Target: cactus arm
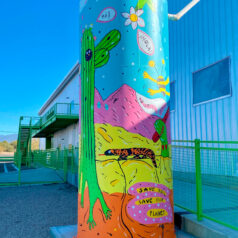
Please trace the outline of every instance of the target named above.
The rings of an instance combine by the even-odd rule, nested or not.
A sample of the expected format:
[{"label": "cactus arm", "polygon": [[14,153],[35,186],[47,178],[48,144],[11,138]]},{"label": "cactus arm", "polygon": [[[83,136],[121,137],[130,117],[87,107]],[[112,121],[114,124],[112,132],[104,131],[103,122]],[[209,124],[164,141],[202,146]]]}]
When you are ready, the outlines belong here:
[{"label": "cactus arm", "polygon": [[105,50],[106,49],[102,49],[95,52],[95,68],[97,68],[101,67],[106,64],[109,60],[109,51]]},{"label": "cactus arm", "polygon": [[119,42],[121,38],[121,35],[119,31],[117,30],[113,30],[107,34],[100,42],[96,47],[95,50],[97,52],[99,52],[99,50],[104,49],[108,51],[109,51],[116,46]]},{"label": "cactus arm", "polygon": [[143,8],[146,3],[147,5],[148,0],[138,0],[138,2],[135,9],[137,12],[138,9],[142,9]]},{"label": "cactus arm", "polygon": [[135,8],[135,12],[136,11],[143,8],[146,4],[148,5],[150,9],[154,12],[156,12],[155,4],[154,4],[153,0],[138,0],[138,2]]},{"label": "cactus arm", "polygon": [[109,56],[109,51],[115,47],[119,42],[121,38],[121,35],[119,31],[117,30],[113,30],[107,34],[100,42],[96,47],[95,50],[95,68],[97,68],[101,67],[106,64],[109,60],[110,54]]}]

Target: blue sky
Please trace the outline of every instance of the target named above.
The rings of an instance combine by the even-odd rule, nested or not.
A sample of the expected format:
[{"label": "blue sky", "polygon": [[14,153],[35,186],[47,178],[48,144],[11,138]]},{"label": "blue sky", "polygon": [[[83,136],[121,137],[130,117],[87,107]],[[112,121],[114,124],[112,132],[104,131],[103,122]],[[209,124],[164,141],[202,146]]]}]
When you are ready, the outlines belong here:
[{"label": "blue sky", "polygon": [[17,132],[18,128],[19,118],[21,115],[36,116],[39,109],[56,87],[63,79],[68,72],[78,60],[79,51],[78,47],[78,23],[78,0],[1,0],[0,3],[0,134],[8,134],[3,131]]}]

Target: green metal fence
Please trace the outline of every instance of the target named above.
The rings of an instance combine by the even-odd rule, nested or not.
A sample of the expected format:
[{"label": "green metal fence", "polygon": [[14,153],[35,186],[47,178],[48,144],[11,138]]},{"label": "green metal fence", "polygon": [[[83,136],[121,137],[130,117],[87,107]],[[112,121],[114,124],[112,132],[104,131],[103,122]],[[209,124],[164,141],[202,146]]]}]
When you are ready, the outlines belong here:
[{"label": "green metal fence", "polygon": [[69,149],[65,149],[61,150],[60,148],[55,149],[43,150],[37,150],[32,152],[32,159],[31,166],[33,166],[36,168],[42,167],[63,171],[63,178],[65,183],[67,180],[67,175],[69,171],[72,174],[76,174],[78,170],[78,148],[73,147]]},{"label": "green metal fence", "polygon": [[7,162],[14,161],[14,156],[0,156],[0,163],[3,162]]},{"label": "green metal fence", "polygon": [[197,218],[200,222],[204,218],[206,218],[236,230],[238,230],[238,142],[230,141],[231,142],[217,141],[202,141],[198,140],[192,141],[177,141],[172,142],[173,175],[174,179],[174,195],[175,205],[185,209],[192,213],[197,214]]},{"label": "green metal fence", "polygon": [[[38,150],[30,152],[25,159],[26,159],[26,163],[22,165],[22,156],[21,152],[16,152],[14,156],[11,161],[6,161],[2,159],[2,163],[0,167],[0,186],[12,186],[24,184],[33,184],[56,183],[62,183],[67,182],[67,177],[69,173],[73,174],[77,174],[78,166],[78,148],[73,147],[69,149],[62,149]],[[12,169],[7,171],[7,167]]]},{"label": "green metal fence", "polygon": [[[202,141],[198,140],[190,141],[180,141],[172,141],[173,176],[174,178],[174,200],[176,205],[192,213],[197,214],[197,218],[200,222],[204,217],[234,229],[238,231],[238,142],[232,142]],[[13,164],[18,171],[13,173],[12,180],[4,181],[2,179],[10,177],[10,171],[5,177],[0,172],[0,185],[15,185],[37,183],[67,182],[68,173],[77,174],[78,168],[78,148],[73,147],[69,149],[56,149],[32,151],[26,159],[27,164],[23,166],[21,162],[21,152],[15,154]],[[57,175],[58,180],[49,180],[47,177],[49,171]],[[30,172],[31,180],[24,180],[26,176]],[[4,158],[2,158],[2,163],[5,163]]]}]

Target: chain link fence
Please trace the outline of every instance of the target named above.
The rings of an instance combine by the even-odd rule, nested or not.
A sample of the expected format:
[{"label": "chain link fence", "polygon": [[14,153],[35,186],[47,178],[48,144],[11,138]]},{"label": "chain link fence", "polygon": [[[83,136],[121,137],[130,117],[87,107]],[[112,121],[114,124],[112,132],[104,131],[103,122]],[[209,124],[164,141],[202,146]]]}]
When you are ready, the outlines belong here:
[{"label": "chain link fence", "polygon": [[173,141],[172,148],[173,171],[174,183],[174,195],[175,205],[176,205],[188,211],[196,214],[199,221],[203,218],[206,218],[231,228],[238,230],[238,148],[238,142],[228,142],[206,141],[194,140],[196,141]]}]

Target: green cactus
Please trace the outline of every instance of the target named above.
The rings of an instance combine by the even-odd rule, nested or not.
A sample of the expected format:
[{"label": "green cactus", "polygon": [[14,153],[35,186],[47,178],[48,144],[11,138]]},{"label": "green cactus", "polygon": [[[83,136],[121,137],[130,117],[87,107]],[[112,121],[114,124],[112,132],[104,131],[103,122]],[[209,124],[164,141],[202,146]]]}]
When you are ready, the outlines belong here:
[{"label": "green cactus", "polygon": [[144,5],[148,4],[148,6],[152,9],[150,10],[155,11],[153,1],[151,0],[138,0],[138,2],[135,9],[137,12],[138,9],[142,9],[144,6]]},{"label": "green cactus", "polygon": [[90,206],[89,211],[89,217],[87,222],[89,225],[89,229],[93,228],[96,224],[93,217],[93,209],[96,202],[99,199],[104,214],[107,220],[111,217],[111,211],[108,207],[105,201],[98,183],[96,168],[95,143],[94,114],[94,103],[95,81],[95,69],[101,67],[107,63],[109,59],[109,51],[119,43],[120,39],[120,32],[116,30],[109,32],[95,48],[94,38],[92,33],[92,29],[86,29],[83,34],[82,40],[81,57],[81,132],[81,152],[79,174],[79,190],[81,194],[81,206],[84,207],[84,195],[86,184],[88,185]]},{"label": "green cactus", "polygon": [[169,152],[167,136],[167,132],[166,125],[163,120],[160,119],[155,122],[154,126],[157,132],[160,136],[161,143],[162,145],[161,152],[161,156],[164,157],[169,157]]}]

